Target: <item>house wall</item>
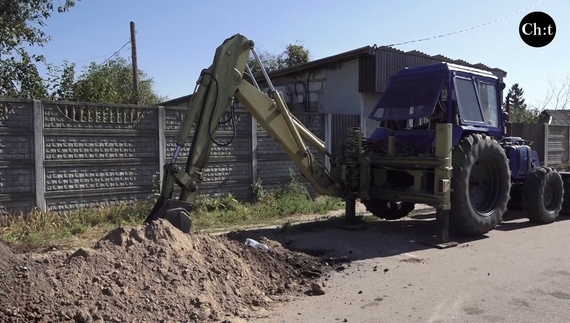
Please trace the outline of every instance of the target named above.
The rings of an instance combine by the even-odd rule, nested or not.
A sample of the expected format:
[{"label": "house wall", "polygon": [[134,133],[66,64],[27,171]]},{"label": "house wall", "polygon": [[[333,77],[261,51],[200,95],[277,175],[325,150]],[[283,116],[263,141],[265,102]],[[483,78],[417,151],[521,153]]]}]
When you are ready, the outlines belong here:
[{"label": "house wall", "polygon": [[336,69],[331,69],[327,71],[326,88],[319,103],[323,106],[323,113],[340,114],[346,114],[357,115],[361,114],[360,107],[360,94],[358,89],[359,79],[359,71],[358,58],[350,61],[339,64]]},{"label": "house wall", "polygon": [[[361,101],[360,95],[358,90],[359,78],[359,63],[358,59],[354,59],[314,71],[309,71],[301,72],[295,75],[290,75],[272,78],[273,85],[284,94],[289,108],[294,112],[307,111],[304,104],[305,94],[305,84],[309,84],[308,88],[310,106],[308,112],[314,112],[330,114],[341,114],[360,115]],[[260,84],[266,91],[267,88],[264,84]]]},{"label": "house wall", "polygon": [[375,120],[370,119],[369,116],[372,112],[373,109],[377,102],[380,98],[381,94],[377,93],[361,93],[362,105],[362,109],[363,113],[362,118],[364,126],[363,132],[366,137],[370,137],[379,124],[379,122]]}]

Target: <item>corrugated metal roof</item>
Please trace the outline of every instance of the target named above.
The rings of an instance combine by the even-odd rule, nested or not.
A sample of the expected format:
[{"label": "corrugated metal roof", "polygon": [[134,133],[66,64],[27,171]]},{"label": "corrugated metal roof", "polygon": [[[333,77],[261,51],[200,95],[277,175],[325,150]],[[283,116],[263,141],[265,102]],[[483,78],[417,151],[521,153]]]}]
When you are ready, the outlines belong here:
[{"label": "corrugated metal roof", "polygon": [[481,63],[473,64],[460,59],[452,59],[441,54],[435,55],[429,55],[423,52],[416,50],[411,50],[406,52],[392,47],[382,46],[377,49],[376,54],[377,63],[376,64],[376,92],[381,93],[385,90],[389,83],[390,77],[401,69],[442,63],[446,63],[458,65],[469,68],[475,68],[501,76],[506,77],[506,71],[496,68],[492,68]]},{"label": "corrugated metal roof", "polygon": [[548,119],[551,119],[548,117],[552,117],[550,124],[555,125],[570,125],[570,110],[554,110],[546,109],[548,110],[543,110],[541,118],[541,122],[546,122],[547,124]]},{"label": "corrugated metal roof", "polygon": [[470,63],[464,60],[460,59],[452,59],[441,54],[434,55],[430,55],[420,51],[416,50],[407,51],[407,52],[395,48],[393,47],[383,46],[376,49],[379,51],[393,52],[408,55],[426,58],[431,59],[435,61],[453,63],[470,67],[479,68],[479,69],[503,73],[505,78],[507,74],[505,70],[498,68],[493,68],[481,63]]},{"label": "corrugated metal roof", "polygon": [[[329,64],[334,64],[339,63],[344,61],[348,61],[363,56],[370,55],[374,53],[374,46],[364,46],[356,49],[320,59],[319,59],[295,66],[287,68],[274,71],[268,74],[270,78],[282,76],[299,72],[304,72],[308,70],[316,68],[320,68]],[[264,77],[262,76],[257,78],[258,81],[265,81]]]}]

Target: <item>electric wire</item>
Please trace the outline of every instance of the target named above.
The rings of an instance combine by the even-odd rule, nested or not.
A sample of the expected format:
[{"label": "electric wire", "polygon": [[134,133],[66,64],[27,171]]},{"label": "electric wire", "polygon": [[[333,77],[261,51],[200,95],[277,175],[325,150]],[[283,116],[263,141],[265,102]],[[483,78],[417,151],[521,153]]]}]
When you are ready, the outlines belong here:
[{"label": "electric wire", "polygon": [[130,40],[126,42],[120,49],[115,52],[105,60],[101,63],[98,65],[100,66],[104,64],[120,52],[126,47],[124,46],[126,46],[132,42]]},{"label": "electric wire", "polygon": [[426,38],[419,39],[407,41],[399,43],[395,43],[387,45],[377,46],[380,47],[391,47],[413,43],[426,41],[458,34],[473,30],[504,20],[521,13],[529,10],[547,1],[548,0],[541,0],[533,5],[506,16],[501,17],[488,22],[457,31]]},{"label": "electric wire", "polygon": [[72,63],[74,64],[83,63],[81,62],[91,61],[95,59],[103,57],[108,57],[101,63],[97,65],[100,66],[106,63],[107,62],[115,56],[124,50],[127,45],[131,43],[130,39],[128,42],[127,42],[120,48],[116,51],[111,54],[108,54],[102,55],[88,59],[83,60],[74,62]]}]

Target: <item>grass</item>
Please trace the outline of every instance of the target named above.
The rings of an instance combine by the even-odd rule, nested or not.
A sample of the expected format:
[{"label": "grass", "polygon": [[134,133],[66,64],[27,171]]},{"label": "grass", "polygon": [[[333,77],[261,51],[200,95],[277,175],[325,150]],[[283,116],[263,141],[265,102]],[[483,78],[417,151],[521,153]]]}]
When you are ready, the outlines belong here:
[{"label": "grass", "polygon": [[[110,231],[121,226],[141,225],[154,205],[156,199],[152,199],[130,203],[120,203],[80,209],[62,214],[48,211],[33,211],[26,216],[10,217],[6,226],[0,228],[0,239],[14,245],[37,247],[56,245],[77,245],[79,241],[90,241],[101,237]],[[292,176],[288,184],[274,191],[266,191],[259,182],[254,185],[255,202],[240,202],[230,195],[226,197],[201,199],[197,204],[197,209],[191,214],[193,221],[194,230],[206,230],[272,223],[277,220],[301,214],[323,214],[342,208],[343,204],[341,199],[328,197],[312,199],[306,187],[300,183]]]}]

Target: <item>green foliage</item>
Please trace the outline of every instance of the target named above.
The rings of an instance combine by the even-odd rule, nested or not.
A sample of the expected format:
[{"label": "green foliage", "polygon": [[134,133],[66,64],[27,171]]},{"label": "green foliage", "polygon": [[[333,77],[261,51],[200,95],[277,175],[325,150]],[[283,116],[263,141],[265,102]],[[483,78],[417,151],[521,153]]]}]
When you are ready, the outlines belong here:
[{"label": "green foliage", "polygon": [[[1,0],[0,8],[0,97],[52,100],[57,101],[61,100],[106,103],[121,103],[128,104],[137,102],[133,96],[132,67],[122,58],[117,58],[99,66],[93,62],[77,78],[76,66],[66,61],[60,66],[48,63],[43,55],[30,55],[26,50],[26,46],[37,46],[41,47],[47,44],[52,39],[42,29],[54,11],[62,13],[70,10],[78,0],[60,0],[58,8],[54,6],[55,0]],[[155,104],[166,99],[157,94],[154,90],[154,81],[143,72],[139,70],[139,103],[145,105]],[[39,64],[44,64],[47,68],[47,78],[42,78],[38,71]]]},{"label": "green foliage", "polygon": [[510,117],[510,122],[513,123],[536,123],[539,119],[540,112],[536,109],[527,109],[529,108],[522,110],[511,110]]},{"label": "green foliage", "polygon": [[[83,208],[61,214],[36,210],[30,213],[26,217],[16,216],[11,216],[5,228],[0,227],[0,239],[19,245],[42,246],[58,244],[65,245],[73,241],[98,239],[112,230],[120,226],[132,226],[141,224],[152,209],[157,199],[158,185],[158,177],[154,176],[153,181],[153,193],[145,200],[136,201],[132,203],[119,203]],[[245,225],[264,225],[286,220],[295,214],[325,214],[331,211],[343,208],[343,201],[338,198],[328,197],[314,200],[310,196],[306,186],[299,182],[294,173],[290,170],[291,176],[290,182],[274,191],[269,191],[262,187],[261,182],[254,184],[259,194],[259,200],[253,203],[240,202],[231,195],[215,198],[203,198],[198,201],[196,210],[191,214],[195,230],[218,229],[223,228],[228,229]]]},{"label": "green foliage", "polygon": [[503,108],[506,108],[507,104],[509,104],[510,111],[509,116],[511,123],[534,123],[538,121],[540,112],[538,109],[533,108],[529,108],[525,102],[524,94],[524,90],[518,83],[514,83],[508,91],[508,95],[503,104]]},{"label": "green foliage", "polygon": [[252,188],[253,199],[255,202],[259,202],[264,200],[269,194],[265,189],[262,184],[262,180],[258,178],[252,185],[251,184]]},{"label": "green foliage", "polygon": [[[45,82],[45,87],[48,93],[46,99],[54,101],[73,101],[103,103],[132,104],[136,103],[133,93],[132,64],[122,57],[118,57],[109,60],[103,64],[97,64],[93,62],[88,66],[84,68],[83,72],[76,78],[75,64],[70,64],[66,61],[60,66],[48,64],[48,77]],[[154,105],[167,99],[159,94],[154,90],[154,80],[143,71],[139,70],[139,105]]]},{"label": "green foliage", "polygon": [[310,61],[310,54],[308,50],[301,44],[297,43],[298,44],[291,44],[287,45],[285,50],[280,59],[281,64],[283,68],[295,66],[306,63]]},{"label": "green foliage", "polygon": [[38,71],[36,64],[47,62],[42,55],[30,55],[26,50],[25,46],[44,46],[52,39],[40,29],[46,25],[46,20],[50,18],[54,9],[61,13],[67,11],[74,6],[76,1],[72,0],[61,0],[58,7],[54,7],[54,0],[1,0],[0,6],[0,96],[5,97],[44,99],[48,97],[48,92]]},{"label": "green foliage", "polygon": [[511,86],[511,87],[508,92],[509,101],[511,109],[514,110],[525,110],[527,107],[525,100],[523,96],[524,95],[524,91],[522,87],[517,83],[516,83]]},{"label": "green foliage", "polygon": [[[66,92],[70,88],[63,86],[64,92],[72,94],[72,100],[76,101],[100,103],[109,103],[132,104],[136,103],[133,93],[132,64],[128,62],[123,57],[119,57],[110,60],[101,66],[93,62],[86,68],[72,87],[70,92]],[[138,86],[139,104],[144,105],[153,105],[165,100],[165,97],[158,95],[154,89],[154,80],[143,71],[139,70],[139,82]]]},{"label": "green foliage", "polygon": [[52,64],[48,64],[47,68],[48,78],[44,81],[44,85],[48,93],[46,99],[54,101],[70,101],[74,99],[74,87],[76,75],[75,64],[71,64],[66,60],[64,60],[63,64],[59,66]]},{"label": "green foliage", "polygon": [[231,194],[225,197],[201,199],[197,204],[197,210],[193,214],[194,224],[202,228],[226,228],[230,226],[265,223],[289,217],[298,214],[324,214],[331,211],[340,209],[344,205],[342,199],[330,197],[326,197],[319,199],[313,199],[309,193],[307,186],[300,182],[291,168],[290,171],[290,179],[287,184],[271,191],[264,189],[260,180],[252,185],[253,190],[256,201],[252,203],[239,203]]},{"label": "green foliage", "polygon": [[[260,59],[265,69],[269,73],[281,69],[299,65],[310,61],[310,51],[298,42],[294,44],[290,44],[285,47],[284,51],[278,54],[269,53],[268,51],[257,52]],[[253,57],[250,57],[248,64],[256,78],[262,75],[261,69]]]}]

